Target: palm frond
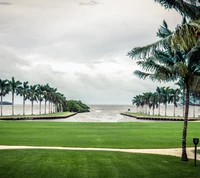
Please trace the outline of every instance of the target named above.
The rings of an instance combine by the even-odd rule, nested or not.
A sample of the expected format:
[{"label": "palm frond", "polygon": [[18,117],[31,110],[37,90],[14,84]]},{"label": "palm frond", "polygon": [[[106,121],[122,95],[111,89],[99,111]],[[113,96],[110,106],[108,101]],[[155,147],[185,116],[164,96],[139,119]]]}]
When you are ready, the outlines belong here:
[{"label": "palm frond", "polygon": [[137,61],[137,65],[142,67],[142,69],[148,72],[151,71],[149,72],[154,72],[159,66],[155,61],[153,57],[151,58],[146,59],[148,60],[143,60]]},{"label": "palm frond", "polygon": [[130,51],[129,51],[127,55],[132,58],[138,58],[142,59],[143,58],[147,58],[151,55],[154,55],[155,53],[155,51],[161,50],[163,49],[170,44],[172,35],[169,36],[156,42],[146,46],[140,47],[136,47],[134,48]]},{"label": "palm frond", "polygon": [[188,2],[181,0],[154,0],[154,1],[159,3],[167,9],[174,9],[178,12],[183,16],[189,17],[190,19],[194,20],[199,18],[200,14],[200,7],[196,5],[195,1],[193,0],[188,1],[188,0],[186,1]]},{"label": "palm frond", "polygon": [[181,62],[178,62],[180,63],[176,63],[173,67],[173,70],[177,72],[179,76],[183,77],[181,78],[186,78],[188,76],[189,77],[190,76],[190,72],[185,64]]},{"label": "palm frond", "polygon": [[151,73],[147,73],[137,70],[135,72],[134,70],[134,75],[135,75],[142,79],[146,79],[148,76],[153,75]]},{"label": "palm frond", "polygon": [[191,84],[191,89],[196,91],[200,91],[200,76],[199,75],[195,75],[192,77]]},{"label": "palm frond", "polygon": [[161,38],[165,38],[171,35],[172,35],[173,32],[168,29],[168,26],[165,20],[163,20],[163,23],[158,30],[157,35],[157,36]]},{"label": "palm frond", "polygon": [[154,73],[154,74],[150,76],[151,80],[158,80],[159,82],[164,81],[164,82],[175,81],[177,78],[177,76],[174,71],[164,66],[160,66]]},{"label": "palm frond", "polygon": [[184,24],[180,26],[177,27],[173,35],[172,34],[171,42],[171,46],[173,51],[176,52],[181,50],[182,51],[189,52],[197,43],[198,37],[200,34],[200,21],[196,21],[189,24]]},{"label": "palm frond", "polygon": [[161,51],[156,51],[155,53],[155,57],[160,64],[168,65],[172,66],[174,63],[173,56],[169,55],[169,52]]}]

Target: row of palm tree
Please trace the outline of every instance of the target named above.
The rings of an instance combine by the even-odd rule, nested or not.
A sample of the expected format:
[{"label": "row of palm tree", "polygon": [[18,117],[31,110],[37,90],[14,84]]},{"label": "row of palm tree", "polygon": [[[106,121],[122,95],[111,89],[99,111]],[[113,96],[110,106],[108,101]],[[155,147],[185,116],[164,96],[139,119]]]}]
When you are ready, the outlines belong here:
[{"label": "row of palm tree", "polygon": [[39,113],[41,116],[41,104],[43,100],[45,103],[45,114],[47,114],[47,102],[49,102],[49,113],[60,111],[62,111],[62,107],[66,100],[65,95],[57,91],[57,88],[50,87],[49,84],[41,85],[40,84],[34,85],[30,85],[29,86],[28,81],[23,82],[23,83],[18,80],[15,80],[14,76],[10,81],[6,79],[0,79],[0,87],[1,107],[1,116],[3,115],[3,111],[2,107],[3,103],[3,98],[11,92],[12,98],[12,115],[14,115],[14,103],[15,95],[20,95],[23,99],[23,115],[25,115],[25,106],[26,100],[30,100],[31,102],[31,113],[33,116],[33,111],[34,101],[39,102]]},{"label": "row of palm tree", "polygon": [[140,108],[140,112],[142,112],[150,115],[150,111],[152,107],[152,112],[154,116],[154,112],[155,108],[158,108],[158,113],[156,114],[160,115],[160,106],[162,103],[165,107],[165,117],[167,114],[167,106],[168,104],[172,104],[174,105],[174,109],[173,116],[175,116],[175,109],[178,105],[180,102],[181,95],[180,97],[181,92],[180,89],[175,89],[168,87],[157,87],[156,91],[154,92],[146,92],[142,94],[136,95],[131,102],[137,106],[137,111],[138,113],[138,108]]},{"label": "row of palm tree", "polygon": [[175,31],[170,31],[167,24],[164,20],[163,24],[157,32],[157,36],[160,37],[160,40],[152,44],[147,45],[142,47],[137,47],[133,48],[129,53],[128,51],[128,56],[137,60],[137,64],[142,67],[143,71],[138,70],[134,72],[137,76],[143,79],[148,77],[153,80],[163,81],[166,82],[171,81],[178,82],[182,83],[182,87],[185,92],[185,107],[184,122],[182,140],[182,161],[188,161],[186,149],[186,142],[188,119],[189,107],[190,95],[191,91],[196,91],[200,90],[200,0],[182,0],[178,1],[164,0],[153,0],[159,3],[167,9],[173,9],[180,13],[183,19],[181,24],[176,27]]},{"label": "row of palm tree", "polygon": [[[179,88],[175,89],[168,87],[157,87],[155,92],[146,92],[142,94],[137,95],[133,97],[132,104],[137,106],[137,113],[139,108],[140,110],[138,111],[150,115],[150,111],[152,108],[152,113],[154,116],[154,109],[157,108],[158,110],[157,116],[158,115],[160,115],[160,106],[162,103],[165,107],[165,116],[167,116],[167,106],[168,104],[172,104],[174,105],[173,116],[176,116],[176,107],[178,106],[182,106],[183,110],[183,117],[184,115],[185,97],[184,90],[183,90]],[[195,119],[195,106],[200,106],[200,92],[198,91],[192,91],[190,95],[190,105],[193,106],[193,116]],[[146,110],[149,109],[148,111]]]}]

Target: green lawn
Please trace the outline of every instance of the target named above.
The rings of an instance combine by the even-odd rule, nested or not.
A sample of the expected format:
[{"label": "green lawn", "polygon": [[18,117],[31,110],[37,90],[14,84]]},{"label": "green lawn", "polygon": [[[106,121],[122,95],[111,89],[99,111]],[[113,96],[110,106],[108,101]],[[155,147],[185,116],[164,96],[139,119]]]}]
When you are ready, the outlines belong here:
[{"label": "green lawn", "polygon": [[200,170],[199,172],[200,161],[197,162],[197,167],[193,167],[193,161],[185,162],[181,162],[180,158],[176,157],[155,155],[143,154],[136,154],[112,152],[90,151],[75,151],[53,150],[1,150],[0,163],[0,177],[3,178],[59,178],[67,177],[68,178],[179,178],[177,177],[186,178],[196,178],[200,177]]},{"label": "green lawn", "polygon": [[[163,118],[179,118],[179,119],[184,117],[182,116],[174,116],[176,117],[172,116],[161,116],[154,114],[156,115],[151,115],[143,113],[138,113],[140,112],[136,113],[138,112],[126,112],[126,114],[129,114],[134,116],[138,116],[149,117],[150,116],[151,117],[158,118],[162,117]],[[197,116],[196,118],[198,118]]]},{"label": "green lawn", "polygon": [[10,117],[15,118],[22,117],[20,118],[27,117],[31,117],[36,116],[34,117],[41,116],[67,116],[73,114],[72,112],[59,112],[57,113],[44,114],[38,115],[40,114],[28,115],[23,115],[17,114],[19,115],[12,115],[14,116],[10,115],[0,116],[0,118],[12,118]]},{"label": "green lawn", "polygon": [[[27,145],[50,146],[59,146],[82,147],[91,147],[114,148],[168,148],[181,147],[181,142],[183,122],[152,122],[144,123],[146,122],[118,123],[88,123],[54,122],[44,122],[10,121],[0,121],[0,136],[1,134],[0,143],[2,145]],[[200,134],[200,122],[189,122],[188,127],[188,135],[187,140],[188,146],[193,146],[193,138],[196,137],[198,138]]]}]

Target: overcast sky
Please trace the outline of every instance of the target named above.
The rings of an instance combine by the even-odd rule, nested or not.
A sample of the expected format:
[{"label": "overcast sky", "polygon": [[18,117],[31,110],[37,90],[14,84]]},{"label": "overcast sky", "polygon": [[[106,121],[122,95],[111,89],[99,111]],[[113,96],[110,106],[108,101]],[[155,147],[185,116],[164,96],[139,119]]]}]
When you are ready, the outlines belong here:
[{"label": "overcast sky", "polygon": [[49,83],[50,86],[55,87],[69,99],[77,99],[89,104],[131,104],[132,97],[143,92],[154,91],[158,85],[162,86],[165,84],[155,83],[148,80],[143,81],[133,75],[133,71],[138,68],[133,60],[127,57],[127,52],[134,47],[141,46],[151,43],[157,40],[156,33],[164,18],[168,23],[172,31],[181,20],[180,16],[177,12],[166,10],[152,0],[47,0],[0,0],[0,79],[10,79],[13,75],[16,80],[25,81],[29,81],[29,84],[45,84]]}]

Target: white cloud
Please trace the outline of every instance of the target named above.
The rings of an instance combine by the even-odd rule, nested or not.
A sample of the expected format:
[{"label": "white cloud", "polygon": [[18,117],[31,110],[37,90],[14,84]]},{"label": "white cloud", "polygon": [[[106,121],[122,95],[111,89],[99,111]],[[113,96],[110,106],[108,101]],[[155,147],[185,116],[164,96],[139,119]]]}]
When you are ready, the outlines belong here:
[{"label": "white cloud", "polygon": [[39,83],[44,84],[48,83],[54,87],[56,87],[70,99],[80,99],[87,103],[116,103],[130,104],[134,95],[149,90],[154,90],[158,84],[147,81],[140,80],[133,75],[133,71],[138,68],[133,60],[130,59],[125,55],[134,47],[148,44],[157,40],[156,36],[156,32],[163,19],[167,20],[173,29],[180,20],[180,16],[173,11],[167,11],[158,4],[148,0],[135,1],[129,0],[108,0],[94,1],[66,0],[28,0],[11,0],[12,6],[0,5],[0,60],[1,64],[0,69],[0,78],[10,78],[14,75],[18,80],[27,81],[31,84]]}]

